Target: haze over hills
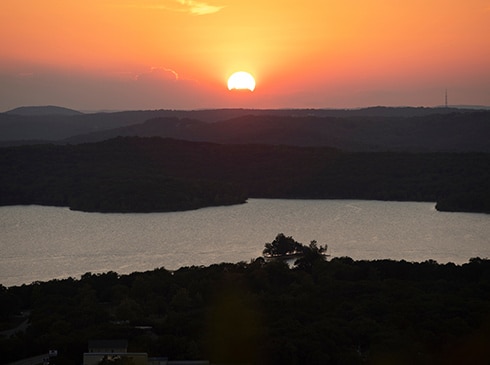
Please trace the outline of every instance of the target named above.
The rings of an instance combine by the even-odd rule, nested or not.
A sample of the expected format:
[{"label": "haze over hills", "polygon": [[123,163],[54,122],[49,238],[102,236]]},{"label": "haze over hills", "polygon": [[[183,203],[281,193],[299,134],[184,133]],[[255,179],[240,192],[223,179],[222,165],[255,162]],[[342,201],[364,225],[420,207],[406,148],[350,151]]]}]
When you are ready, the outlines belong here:
[{"label": "haze over hills", "polygon": [[193,119],[165,118],[152,119],[142,123],[68,138],[64,142],[75,143],[97,142],[121,136],[133,136],[148,137],[155,136],[193,141],[233,144],[262,144],[308,146],[325,146],[354,151],[389,151],[432,152],[439,151],[464,152],[469,151],[490,152],[490,112],[477,112],[472,113],[437,114],[414,117],[406,117],[389,116],[385,117],[369,116],[334,117],[296,116],[248,115],[213,123],[208,123]]},{"label": "haze over hills", "polygon": [[84,114],[80,112],[72,109],[56,106],[23,106],[25,107],[20,107],[10,110],[4,113],[9,114],[27,116],[32,116],[36,115],[40,116],[45,115],[62,115],[67,116]]},{"label": "haze over hills", "polygon": [[[74,111],[70,114],[68,109],[53,107],[18,108],[0,115],[0,140],[3,145],[38,143],[42,141],[62,143],[81,143],[101,141],[119,136],[159,136],[194,141],[246,144],[250,143],[295,145],[300,146],[326,146],[355,151],[379,151],[384,150],[407,151],[457,151],[462,152],[469,151],[490,152],[490,111],[480,110],[446,108],[376,107],[361,109],[281,109],[275,110],[227,109],[186,111],[174,110],[134,111],[107,113],[84,114]],[[36,111],[42,114],[30,115]]]},{"label": "haze over hills", "polygon": [[30,144],[31,140],[39,141],[54,142],[77,135],[139,123],[141,123],[148,119],[167,115],[168,111],[132,111],[128,112],[104,113],[87,114],[59,115],[21,115],[10,113],[0,113],[0,141],[18,141],[17,144]]}]

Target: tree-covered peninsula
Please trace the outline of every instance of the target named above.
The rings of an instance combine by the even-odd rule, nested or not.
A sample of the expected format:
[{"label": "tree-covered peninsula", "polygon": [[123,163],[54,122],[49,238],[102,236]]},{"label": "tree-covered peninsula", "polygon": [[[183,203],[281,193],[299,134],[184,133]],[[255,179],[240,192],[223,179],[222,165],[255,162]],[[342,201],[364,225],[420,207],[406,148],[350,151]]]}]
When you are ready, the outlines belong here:
[{"label": "tree-covered peninsula", "polygon": [[267,145],[226,145],[210,143],[190,142],[158,138],[120,137],[102,142],[76,145],[35,145],[0,148],[0,205],[31,204],[66,206],[76,210],[107,212],[146,212],[194,209],[207,206],[243,203],[249,198],[338,199],[356,199],[437,202],[437,209],[451,211],[490,212],[490,153],[451,153],[347,152],[325,147],[302,147]]}]

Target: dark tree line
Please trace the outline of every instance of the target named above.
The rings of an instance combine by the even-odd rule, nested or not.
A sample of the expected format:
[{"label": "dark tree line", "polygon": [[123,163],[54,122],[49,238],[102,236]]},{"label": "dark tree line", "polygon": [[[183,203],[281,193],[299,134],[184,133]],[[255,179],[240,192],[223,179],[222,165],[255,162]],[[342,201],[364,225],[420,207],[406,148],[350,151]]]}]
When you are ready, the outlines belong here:
[{"label": "dark tree line", "polygon": [[[0,157],[0,205],[29,204],[68,206],[73,210],[107,212],[147,212],[189,210],[209,206],[237,204],[245,202],[246,198],[244,192],[234,185],[214,179],[175,176],[171,169],[159,166],[153,161],[152,150],[141,151],[119,140],[99,145],[67,146],[41,145],[2,149]],[[161,151],[169,154],[168,158],[172,159],[171,151]]]},{"label": "dark tree line", "polygon": [[437,209],[455,211],[490,212],[490,153],[349,153],[327,148],[254,145],[223,145],[208,143],[196,143],[156,138],[122,137],[100,143],[62,146],[46,145],[0,148],[0,205],[33,204],[67,206],[77,210],[111,212],[140,212],[194,209],[201,207],[242,203],[248,198],[314,198],[363,199],[437,202]]},{"label": "dark tree line", "polygon": [[281,258],[291,256],[305,256],[309,257],[315,254],[321,255],[327,252],[327,245],[323,246],[318,246],[316,241],[311,241],[309,247],[297,241],[291,236],[286,236],[280,232],[272,242],[266,243],[263,252],[264,256],[271,258]]},{"label": "dark tree line", "polygon": [[490,339],[490,260],[475,258],[463,265],[441,264],[431,260],[419,263],[386,260],[355,261],[347,257],[334,258],[328,261],[317,256],[292,267],[281,261],[265,262],[261,257],[248,263],[225,263],[202,267],[185,267],[173,272],[160,268],[151,271],[122,275],[112,272],[97,274],[87,273],[79,279],[70,278],[0,289],[2,327],[8,327],[8,318],[21,311],[30,311],[29,326],[12,337],[0,336],[0,363],[7,363],[22,357],[44,353],[49,349],[58,349],[57,364],[79,364],[89,340],[123,338],[129,339],[129,351],[146,352],[151,356],[167,356],[171,359],[207,359],[216,364],[385,364],[487,364]]}]

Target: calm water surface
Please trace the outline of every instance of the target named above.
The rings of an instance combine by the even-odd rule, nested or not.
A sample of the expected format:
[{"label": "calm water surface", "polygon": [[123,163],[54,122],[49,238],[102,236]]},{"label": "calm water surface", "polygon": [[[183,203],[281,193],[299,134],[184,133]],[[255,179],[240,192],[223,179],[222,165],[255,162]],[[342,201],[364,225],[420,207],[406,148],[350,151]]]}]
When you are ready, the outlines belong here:
[{"label": "calm water surface", "polygon": [[316,239],[320,245],[328,244],[330,254],[334,256],[348,256],[354,259],[377,259],[386,258],[411,261],[422,261],[433,259],[441,263],[450,262],[462,264],[472,257],[490,257],[490,215],[478,214],[437,212],[432,203],[359,201],[355,200],[284,200],[252,199],[246,204],[227,207],[207,208],[188,212],[137,214],[103,214],[71,211],[67,208],[32,206],[0,207],[0,283],[7,286],[66,277],[78,277],[87,272],[97,273],[111,270],[123,274],[163,267],[170,269],[194,265],[209,265],[214,263],[248,261],[259,256],[266,242],[271,242],[280,231],[305,244]]}]

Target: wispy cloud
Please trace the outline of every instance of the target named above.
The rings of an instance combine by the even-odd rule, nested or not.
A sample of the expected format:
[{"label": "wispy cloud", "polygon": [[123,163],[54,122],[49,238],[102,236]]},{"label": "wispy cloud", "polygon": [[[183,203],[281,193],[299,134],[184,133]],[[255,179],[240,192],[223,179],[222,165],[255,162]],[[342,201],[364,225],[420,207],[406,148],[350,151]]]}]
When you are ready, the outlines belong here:
[{"label": "wispy cloud", "polygon": [[208,3],[203,1],[193,0],[160,0],[158,1],[154,1],[143,3],[139,1],[137,2],[126,3],[126,6],[130,6],[134,7],[156,9],[173,11],[178,12],[189,13],[193,15],[205,15],[212,14],[218,12],[224,8],[223,6],[212,5]]},{"label": "wispy cloud", "polygon": [[20,78],[31,78],[35,75],[34,74],[33,72],[21,72],[16,75]]},{"label": "wispy cloud", "polygon": [[169,68],[163,67],[152,67],[149,71],[136,75],[135,80],[139,81],[148,80],[164,80],[175,81],[180,79],[178,73],[174,70]]},{"label": "wispy cloud", "polygon": [[215,13],[223,9],[223,6],[216,6],[208,4],[204,2],[191,0],[175,0],[184,7],[186,7],[191,14],[198,15],[203,15]]}]

